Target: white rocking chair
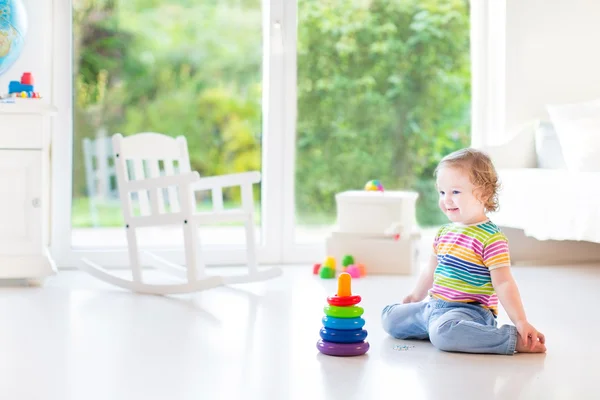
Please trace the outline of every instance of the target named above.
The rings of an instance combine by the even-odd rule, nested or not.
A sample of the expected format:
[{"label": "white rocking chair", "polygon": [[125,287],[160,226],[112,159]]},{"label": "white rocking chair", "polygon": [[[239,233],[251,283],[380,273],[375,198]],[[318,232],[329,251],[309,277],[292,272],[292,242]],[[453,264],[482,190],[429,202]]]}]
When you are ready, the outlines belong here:
[{"label": "white rocking chair", "polygon": [[[186,139],[182,136],[174,138],[161,134],[148,132],[125,137],[118,133],[112,137],[118,186],[127,233],[128,251],[133,280],[124,279],[107,272],[104,268],[88,259],[82,259],[83,263],[80,268],[93,276],[110,284],[137,292],[163,295],[194,292],[226,284],[244,283],[264,280],[280,276],[281,268],[258,269],[257,265],[254,220],[253,184],[260,181],[260,173],[250,172],[201,178],[198,173],[191,171]],[[247,261],[248,272],[242,275],[226,276],[207,276],[202,258],[198,232],[198,227],[204,224],[242,221],[245,226]],[[149,252],[144,253],[149,256],[153,266],[179,279],[177,283],[151,284],[143,281],[136,232],[136,228],[179,224],[183,227],[186,267],[176,264]],[[241,186],[242,208],[233,210],[224,210],[222,188]],[[194,192],[200,190],[212,190],[213,211],[208,212],[197,212]],[[132,199],[134,192],[139,203],[139,215],[135,215]],[[159,160],[163,162],[164,170],[160,170]],[[128,169],[127,161],[132,163],[132,169]],[[174,162],[178,164],[176,170]]]}]

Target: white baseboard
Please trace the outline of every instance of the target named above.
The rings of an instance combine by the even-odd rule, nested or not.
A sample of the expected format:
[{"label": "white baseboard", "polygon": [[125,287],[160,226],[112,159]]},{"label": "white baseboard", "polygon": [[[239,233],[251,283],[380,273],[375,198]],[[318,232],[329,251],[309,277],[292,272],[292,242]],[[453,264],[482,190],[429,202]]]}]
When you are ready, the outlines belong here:
[{"label": "white baseboard", "polygon": [[557,241],[553,240],[541,241],[531,237],[526,236],[522,230],[513,228],[501,227],[502,232],[508,237],[512,264],[542,264],[547,265],[551,264],[580,263],[587,263],[600,262],[600,244],[596,243],[580,241]]}]

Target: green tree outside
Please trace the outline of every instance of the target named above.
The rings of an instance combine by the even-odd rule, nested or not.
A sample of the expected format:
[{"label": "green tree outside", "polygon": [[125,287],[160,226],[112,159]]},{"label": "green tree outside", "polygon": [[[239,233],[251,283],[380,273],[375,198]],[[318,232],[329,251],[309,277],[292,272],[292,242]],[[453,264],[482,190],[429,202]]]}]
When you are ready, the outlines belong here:
[{"label": "green tree outside", "polygon": [[[431,176],[436,163],[445,153],[468,145],[470,125],[469,9],[467,0],[324,1],[298,1],[298,110],[296,152],[296,203],[298,223],[330,224],[335,213],[335,192],[360,188],[370,179],[382,179],[387,189],[411,189],[419,191],[418,220],[421,225],[436,225],[445,219],[437,209],[437,196]],[[160,1],[75,0],[74,9],[76,105],[75,109],[74,196],[78,205],[73,211],[73,226],[90,226],[85,205],[87,194],[81,139],[96,136],[99,132],[131,134],[145,130],[187,136],[192,165],[202,176],[261,169],[262,19],[259,1],[198,2],[189,0],[168,3]],[[114,226],[117,219],[108,214],[121,211],[117,204],[113,211],[103,210],[102,226]],[[240,193],[226,192],[226,202],[235,202]]]}]

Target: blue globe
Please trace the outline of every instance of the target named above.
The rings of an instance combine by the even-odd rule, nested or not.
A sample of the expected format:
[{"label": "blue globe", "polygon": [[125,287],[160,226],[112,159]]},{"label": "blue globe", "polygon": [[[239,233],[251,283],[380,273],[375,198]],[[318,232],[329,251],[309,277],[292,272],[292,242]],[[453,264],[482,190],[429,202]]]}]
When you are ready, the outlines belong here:
[{"label": "blue globe", "polygon": [[25,8],[21,0],[0,0],[0,76],[19,58],[24,45],[24,41],[27,31],[27,17]]}]

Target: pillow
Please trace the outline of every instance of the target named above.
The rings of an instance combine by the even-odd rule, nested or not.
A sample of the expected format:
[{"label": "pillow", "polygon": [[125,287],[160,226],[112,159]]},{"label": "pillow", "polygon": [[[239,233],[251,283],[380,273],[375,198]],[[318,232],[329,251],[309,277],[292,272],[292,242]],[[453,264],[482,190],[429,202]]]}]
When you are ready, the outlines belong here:
[{"label": "pillow", "polygon": [[597,100],[573,104],[555,105],[547,105],[548,112],[555,128],[561,145],[565,162],[568,170],[577,172],[590,171],[600,171],[600,99]]},{"label": "pillow", "polygon": [[535,131],[535,139],[537,163],[537,168],[550,169],[565,169],[567,168],[565,163],[559,139],[552,123],[541,120]]}]

